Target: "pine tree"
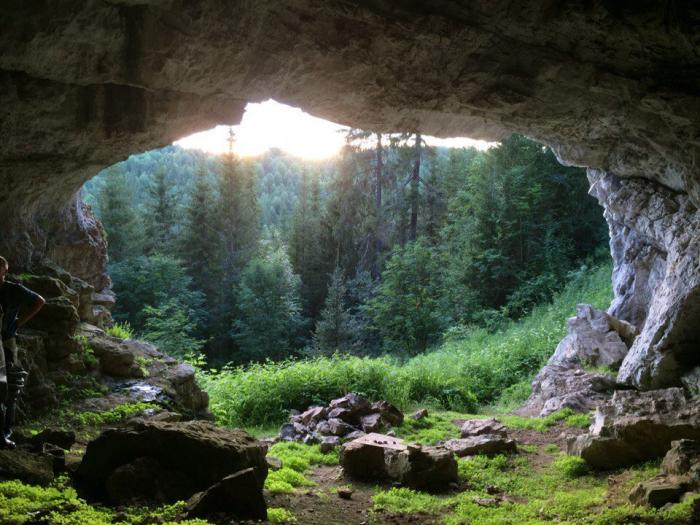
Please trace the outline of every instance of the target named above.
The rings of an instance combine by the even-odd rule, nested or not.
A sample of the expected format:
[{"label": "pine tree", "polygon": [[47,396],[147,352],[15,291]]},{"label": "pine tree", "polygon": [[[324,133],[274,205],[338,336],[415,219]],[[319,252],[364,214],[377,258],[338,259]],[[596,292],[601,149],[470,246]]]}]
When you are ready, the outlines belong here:
[{"label": "pine tree", "polygon": [[139,255],[143,247],[143,238],[141,226],[134,207],[132,203],[133,199],[133,192],[130,187],[125,173],[120,168],[113,168],[107,176],[98,200],[100,217],[102,223],[107,233],[108,251],[111,263],[121,261],[132,255]]},{"label": "pine tree", "polygon": [[170,249],[173,241],[175,222],[175,198],[167,184],[167,178],[165,166],[161,161],[158,165],[148,188],[148,200],[146,204],[146,211],[144,215],[145,227],[147,238],[145,249],[146,254],[156,252],[167,253]]},{"label": "pine tree", "polygon": [[317,324],[313,339],[313,352],[322,355],[329,355],[335,352],[348,352],[353,338],[351,316],[346,305],[347,288],[342,270],[337,266],[330,278],[326,299]]},{"label": "pine tree", "polygon": [[259,211],[256,194],[254,172],[249,163],[245,163],[236,157],[233,148],[234,138],[232,128],[229,132],[229,149],[223,160],[222,167],[218,181],[219,187],[219,201],[218,205],[219,225],[219,230],[222,237],[222,246],[223,250],[222,259],[226,282],[232,284],[236,282],[240,273],[253,256],[260,236]]},{"label": "pine tree", "polygon": [[206,164],[202,161],[195,175],[195,183],[187,205],[185,211],[183,234],[180,240],[180,251],[184,262],[193,280],[194,287],[204,293],[208,310],[215,311],[221,300],[221,279],[222,275],[220,256],[221,252],[220,237],[216,229],[215,203],[208,180],[208,174]]}]

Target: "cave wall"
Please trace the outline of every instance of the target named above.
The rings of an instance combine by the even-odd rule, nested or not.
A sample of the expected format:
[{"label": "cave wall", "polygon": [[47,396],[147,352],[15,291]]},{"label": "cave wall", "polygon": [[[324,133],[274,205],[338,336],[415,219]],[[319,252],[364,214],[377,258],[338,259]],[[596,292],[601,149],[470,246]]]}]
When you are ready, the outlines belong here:
[{"label": "cave wall", "polygon": [[621,372],[621,379],[643,387],[677,382],[679,373],[694,359],[687,349],[698,343],[697,270],[698,239],[696,207],[700,206],[700,4],[689,0],[659,1],[580,0],[572,2],[508,0],[470,1],[361,0],[353,2],[329,0],[58,0],[5,0],[0,7],[0,152],[0,250],[19,268],[50,257],[98,287],[108,284],[99,268],[104,268],[104,243],[88,213],[73,199],[81,184],[102,168],[137,152],[163,146],[182,136],[218,124],[238,123],[246,102],[274,98],[325,118],[370,130],[415,130],[439,136],[465,135],[497,141],[509,132],[520,132],[551,145],[562,162],[590,167],[593,191],[606,208],[615,263],[615,298],[610,311],[644,328]]}]

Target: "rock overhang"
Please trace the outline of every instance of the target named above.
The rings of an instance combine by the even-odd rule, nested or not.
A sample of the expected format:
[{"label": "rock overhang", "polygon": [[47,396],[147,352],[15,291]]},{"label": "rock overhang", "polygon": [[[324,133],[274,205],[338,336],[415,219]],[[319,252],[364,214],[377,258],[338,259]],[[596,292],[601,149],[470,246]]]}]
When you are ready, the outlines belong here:
[{"label": "rock overhang", "polygon": [[[562,162],[594,168],[593,179],[600,173],[642,181],[624,185],[626,191],[664,195],[684,201],[668,230],[693,224],[700,201],[700,6],[690,2],[582,2],[574,4],[499,0],[421,2],[380,0],[349,2],[309,0],[266,0],[250,1],[120,0],[48,3],[35,0],[7,0],[0,9],[0,116],[0,182],[5,190],[0,195],[0,249],[20,267],[42,258],[54,258],[99,288],[109,283],[98,276],[106,261],[106,249],[91,214],[73,197],[82,184],[100,169],[136,152],[162,146],[191,132],[239,121],[246,102],[271,98],[344,124],[380,131],[415,130],[439,136],[462,135],[494,140],[515,131],[549,144]],[[647,224],[665,225],[641,208],[632,216],[624,213],[614,196],[607,203],[617,275],[635,278],[643,292],[629,292],[629,282],[617,282],[615,312],[633,311],[654,333],[642,333],[646,349],[634,348],[640,362],[675,363],[648,357],[671,347],[686,349],[697,342],[694,330],[666,330],[663,319],[671,304],[689,302],[688,307],[670,312],[690,327],[698,316],[696,294],[683,290],[684,282],[692,288],[700,272],[691,259],[698,250],[698,236],[661,242],[644,232]],[[636,370],[624,365],[632,382],[653,384]],[[665,260],[672,251],[674,272],[680,268],[684,280],[672,277]],[[645,264],[635,264],[634,254],[651,249]],[[624,309],[642,298],[647,304]],[[676,371],[663,384],[678,381]],[[659,339],[670,343],[658,348]]]}]

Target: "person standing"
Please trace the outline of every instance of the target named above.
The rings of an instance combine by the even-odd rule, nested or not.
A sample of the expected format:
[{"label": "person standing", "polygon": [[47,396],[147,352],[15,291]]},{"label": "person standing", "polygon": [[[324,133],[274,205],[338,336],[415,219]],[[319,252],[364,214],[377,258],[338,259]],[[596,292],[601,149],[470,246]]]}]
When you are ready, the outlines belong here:
[{"label": "person standing", "polygon": [[23,387],[27,373],[23,370],[19,361],[15,337],[17,330],[25,324],[38,313],[45,303],[44,298],[20,284],[6,281],[6,276],[9,270],[9,265],[6,259],[0,255],[0,323],[1,327],[0,366],[0,448],[14,448],[15,444],[11,439],[11,429],[15,418],[16,402]]}]

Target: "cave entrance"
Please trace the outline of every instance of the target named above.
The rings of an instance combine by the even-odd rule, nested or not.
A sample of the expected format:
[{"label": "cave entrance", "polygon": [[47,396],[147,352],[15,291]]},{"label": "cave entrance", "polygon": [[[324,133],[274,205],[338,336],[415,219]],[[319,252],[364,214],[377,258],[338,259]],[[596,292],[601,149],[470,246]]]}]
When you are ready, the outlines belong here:
[{"label": "cave entrance", "polygon": [[152,341],[177,357],[205,356],[209,367],[338,353],[367,356],[393,355],[408,359],[440,345],[444,333],[479,326],[491,330],[527,315],[535,305],[549,301],[570,279],[570,273],[590,261],[607,240],[607,230],[596,202],[587,195],[587,182],[581,169],[560,166],[550,149],[517,135],[498,144],[462,139],[436,139],[413,132],[385,134],[350,129],[306,115],[299,110],[270,101],[250,106],[240,126],[217,128],[185,138],[168,147],[134,156],[101,172],[84,186],[82,196],[104,223],[109,244],[109,270],[118,299],[113,314],[123,333],[133,333]]}]

